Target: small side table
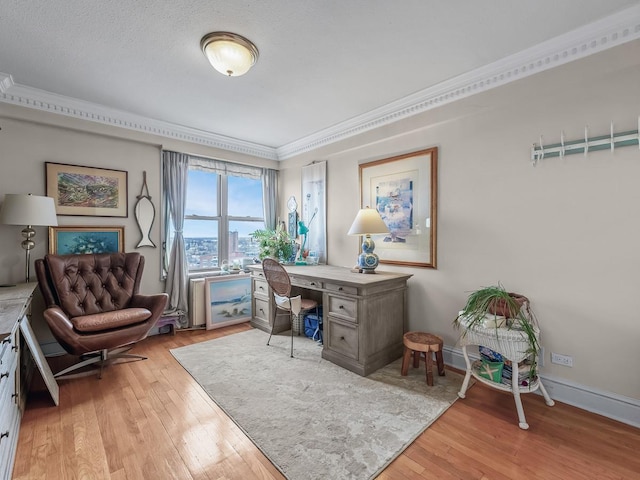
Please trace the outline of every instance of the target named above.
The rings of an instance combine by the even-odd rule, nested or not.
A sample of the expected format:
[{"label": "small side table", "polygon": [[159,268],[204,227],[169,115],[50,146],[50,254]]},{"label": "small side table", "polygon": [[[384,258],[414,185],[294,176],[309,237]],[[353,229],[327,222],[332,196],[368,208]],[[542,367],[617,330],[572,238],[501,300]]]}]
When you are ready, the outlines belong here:
[{"label": "small side table", "polygon": [[[524,393],[530,393],[540,389],[547,405],[552,407],[555,403],[548,394],[539,377],[531,379],[529,385],[523,386],[519,384],[518,363],[524,360],[528,357],[529,344],[523,332],[514,329],[498,328],[485,328],[476,326],[472,328],[465,327],[465,320],[461,319],[462,326],[466,331],[460,338],[466,365],[466,372],[461,389],[457,395],[461,398],[465,398],[471,376],[482,383],[496,389],[513,393],[519,420],[519,427],[525,430],[529,428],[524,412],[520,395]],[[501,354],[504,358],[511,361],[513,366],[512,373],[511,385],[491,381],[478,374],[480,362],[471,363],[467,350],[468,345],[481,345]],[[536,330],[536,338],[539,339],[539,330]]]},{"label": "small side table", "polygon": [[161,316],[158,320],[155,325],[160,331],[161,327],[165,326],[169,326],[169,332],[171,335],[175,335],[177,326],[178,326],[179,316],[175,315],[176,316]]}]

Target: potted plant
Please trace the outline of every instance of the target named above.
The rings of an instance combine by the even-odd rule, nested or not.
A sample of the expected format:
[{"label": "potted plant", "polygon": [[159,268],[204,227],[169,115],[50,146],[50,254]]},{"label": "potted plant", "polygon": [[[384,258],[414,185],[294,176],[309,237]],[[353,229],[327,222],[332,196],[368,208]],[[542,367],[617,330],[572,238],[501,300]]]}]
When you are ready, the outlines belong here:
[{"label": "potted plant", "polygon": [[274,230],[272,229],[263,229],[254,231],[251,235],[258,243],[259,249],[259,259],[261,260],[267,257],[273,258],[282,262],[289,262],[293,257],[295,252],[294,243],[287,232],[283,227],[280,226]]},{"label": "potted plant", "polygon": [[[498,284],[494,286],[484,287],[470,293],[465,306],[454,321],[454,327],[459,328],[464,328],[463,335],[470,329],[477,327],[486,328],[485,323],[488,314],[496,317],[501,316],[507,318],[503,328],[518,330],[523,332],[528,342],[529,348],[526,352],[532,357],[531,377],[535,376],[536,370],[536,362],[540,347],[536,334],[537,328],[537,321],[530,307],[529,300],[522,295],[506,291],[502,285]],[[494,322],[495,328],[500,328],[499,324]]]}]

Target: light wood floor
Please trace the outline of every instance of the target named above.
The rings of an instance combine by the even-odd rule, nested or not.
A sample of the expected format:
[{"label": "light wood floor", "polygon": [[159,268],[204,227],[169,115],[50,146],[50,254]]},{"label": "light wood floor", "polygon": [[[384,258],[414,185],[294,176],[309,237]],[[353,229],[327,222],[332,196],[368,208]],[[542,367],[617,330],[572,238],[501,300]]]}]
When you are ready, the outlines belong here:
[{"label": "light wood floor", "polygon": [[[245,324],[212,331],[197,331],[151,337],[140,343],[133,351],[149,356],[149,360],[112,366],[105,370],[102,380],[90,377],[60,382],[60,407],[54,407],[46,392],[36,392],[30,396],[21,428],[13,479],[98,479],[200,479],[223,480],[284,479],[278,471],[170,355],[169,349],[245,330],[250,327]],[[518,428],[512,396],[476,384],[416,440],[378,478],[388,480],[425,479],[640,479],[640,430],[557,402],[555,407],[547,407],[539,395],[524,395],[524,406],[530,428],[527,432]]]}]

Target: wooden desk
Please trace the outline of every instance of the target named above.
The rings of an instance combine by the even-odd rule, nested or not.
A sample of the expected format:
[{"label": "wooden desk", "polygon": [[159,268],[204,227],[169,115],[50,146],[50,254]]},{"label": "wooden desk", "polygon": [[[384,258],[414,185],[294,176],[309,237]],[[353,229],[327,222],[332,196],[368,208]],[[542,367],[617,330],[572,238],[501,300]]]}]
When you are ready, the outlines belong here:
[{"label": "wooden desk", "polygon": [[[323,304],[324,343],[322,353],[323,358],[363,376],[370,374],[379,368],[401,357],[403,349],[403,335],[407,325],[407,280],[413,275],[378,271],[374,274],[352,273],[349,268],[323,265],[313,266],[285,266],[291,279],[293,296],[301,293]],[[249,266],[252,278],[252,325],[266,331],[270,330],[274,320],[274,305],[272,292],[269,288],[260,265]]]}]

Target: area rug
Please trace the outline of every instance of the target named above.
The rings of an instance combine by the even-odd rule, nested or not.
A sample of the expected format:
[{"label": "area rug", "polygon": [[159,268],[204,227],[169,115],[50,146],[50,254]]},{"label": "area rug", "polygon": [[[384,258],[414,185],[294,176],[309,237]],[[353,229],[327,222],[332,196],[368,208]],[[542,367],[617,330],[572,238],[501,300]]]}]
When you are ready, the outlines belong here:
[{"label": "area rug", "polygon": [[289,356],[290,338],[285,335],[274,335],[270,346],[266,346],[268,335],[260,330],[254,329],[216,339],[171,350],[172,354],[252,441],[289,480],[339,479],[369,479],[376,476],[455,401],[462,382],[462,376],[448,370],[445,377],[434,376],[434,387],[426,386],[424,364],[418,369],[410,368],[407,377],[400,376],[400,359],[364,378],[321,358],[321,346],[306,337],[294,337],[294,359]]}]

